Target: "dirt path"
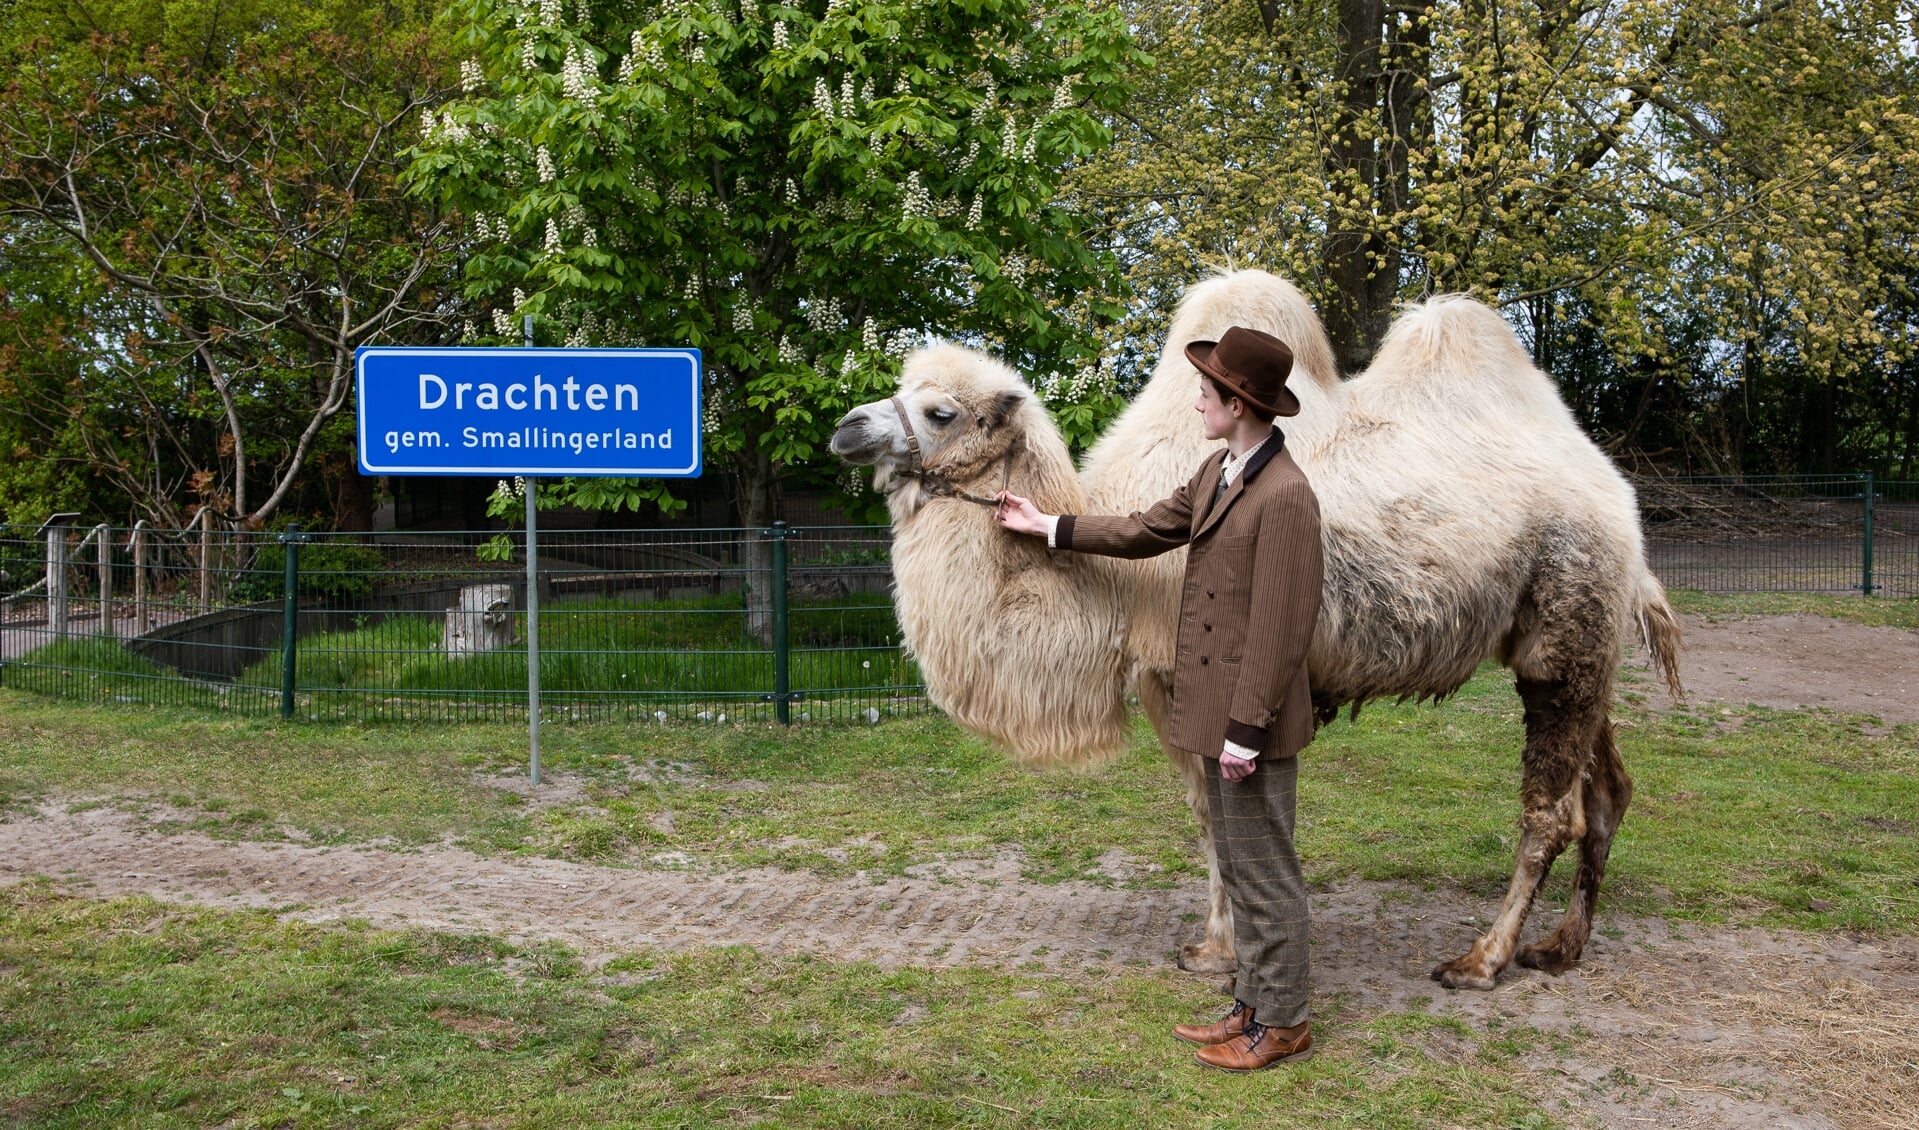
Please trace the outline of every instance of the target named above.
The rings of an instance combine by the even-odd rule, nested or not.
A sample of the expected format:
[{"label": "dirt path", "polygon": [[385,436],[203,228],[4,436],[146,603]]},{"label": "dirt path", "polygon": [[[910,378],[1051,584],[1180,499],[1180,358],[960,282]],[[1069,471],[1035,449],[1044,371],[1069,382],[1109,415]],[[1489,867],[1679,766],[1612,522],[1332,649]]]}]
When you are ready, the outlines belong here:
[{"label": "dirt path", "polygon": [[[1867,625],[1810,614],[1683,617],[1682,677],[1691,700],[1738,706],[1752,704],[1788,709],[1812,708],[1875,716],[1887,723],[1919,722],[1919,633],[1892,627]],[[1650,692],[1656,706],[1665,703],[1663,688]],[[1629,662],[1643,671],[1645,666],[1636,649]]]},{"label": "dirt path", "polygon": [[[1448,993],[1426,978],[1429,967],[1464,950],[1491,905],[1452,893],[1354,881],[1314,895],[1315,992],[1364,1011],[1426,1007],[1482,1029],[1528,1027],[1566,1039],[1526,1057],[1526,1086],[1575,1124],[1757,1127],[1900,1126],[1919,1096],[1919,939],[1870,939],[1684,925],[1606,915],[1580,970],[1556,979],[1517,968],[1491,993]],[[73,813],[51,806],[0,827],[0,884],[48,874],[67,889],[103,896],[137,893],[219,908],[268,907],[314,922],[363,917],[376,925],[492,932],[523,941],[557,940],[598,959],[643,946],[732,943],[894,964],[1039,964],[1069,975],[1085,967],[1137,963],[1158,969],[1196,928],[1183,919],[1205,907],[1202,886],[1141,890],[1021,883],[1016,861],[961,869],[924,868],[905,878],[830,880],[781,871],[641,871],[537,859],[493,859],[446,847],[410,852],[219,841],[197,834],[159,834],[110,807]],[[1428,1041],[1431,1054],[1470,1056],[1470,1046],[1439,1032]]]}]

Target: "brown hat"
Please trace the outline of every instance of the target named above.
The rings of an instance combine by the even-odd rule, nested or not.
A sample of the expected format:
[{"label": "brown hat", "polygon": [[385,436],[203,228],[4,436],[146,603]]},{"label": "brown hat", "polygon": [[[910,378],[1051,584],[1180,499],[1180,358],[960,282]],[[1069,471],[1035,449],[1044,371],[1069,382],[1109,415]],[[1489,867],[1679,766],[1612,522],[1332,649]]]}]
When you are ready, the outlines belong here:
[{"label": "brown hat", "polygon": [[1218,341],[1192,341],[1185,346],[1185,355],[1198,369],[1256,408],[1275,416],[1295,416],[1301,410],[1300,400],[1285,386],[1294,360],[1292,350],[1276,337],[1255,329],[1236,326],[1228,329]]}]

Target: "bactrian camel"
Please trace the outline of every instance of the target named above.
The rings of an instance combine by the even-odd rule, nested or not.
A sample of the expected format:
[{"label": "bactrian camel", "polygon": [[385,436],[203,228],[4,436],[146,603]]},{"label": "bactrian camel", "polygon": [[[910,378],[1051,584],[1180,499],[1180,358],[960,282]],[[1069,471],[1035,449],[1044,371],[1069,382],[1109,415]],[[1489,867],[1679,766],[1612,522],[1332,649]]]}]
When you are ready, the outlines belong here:
[{"label": "bactrian camel", "polygon": [[[1509,961],[1557,973],[1576,963],[1587,940],[1610,846],[1632,793],[1608,714],[1624,640],[1636,633],[1677,696],[1678,621],[1645,560],[1632,488],[1588,437],[1498,313],[1466,297],[1438,297],[1405,310],[1363,375],[1340,381],[1322,324],[1295,286],[1261,271],[1238,271],[1199,282],[1179,303],[1154,376],[1075,471],[1056,427],[1028,386],[1008,367],[974,350],[943,344],[908,357],[896,397],[857,407],[841,421],[831,448],[850,463],[875,466],[875,486],[889,493],[897,606],[905,639],[941,709],[1029,764],[1087,763],[1119,750],[1128,739],[1126,692],[1132,687],[1162,735],[1184,550],[1140,563],[1049,551],[1041,540],[1006,534],[980,502],[1007,485],[1049,513],[1132,513],[1173,492],[1210,452],[1192,409],[1198,378],[1182,347],[1238,324],[1265,330],[1291,344],[1300,415],[1278,422],[1321,501],[1326,588],[1308,664],[1319,722],[1376,698],[1444,699],[1490,655],[1513,670],[1524,713],[1521,834],[1512,878],[1497,917],[1466,953],[1432,971],[1448,987],[1490,988]],[[1218,879],[1198,758],[1170,749],[1206,838],[1213,884],[1204,941],[1182,947],[1180,965],[1209,973],[1233,968],[1231,913]],[[1519,950],[1520,930],[1551,863],[1576,841],[1580,860],[1567,909],[1555,933]]]}]

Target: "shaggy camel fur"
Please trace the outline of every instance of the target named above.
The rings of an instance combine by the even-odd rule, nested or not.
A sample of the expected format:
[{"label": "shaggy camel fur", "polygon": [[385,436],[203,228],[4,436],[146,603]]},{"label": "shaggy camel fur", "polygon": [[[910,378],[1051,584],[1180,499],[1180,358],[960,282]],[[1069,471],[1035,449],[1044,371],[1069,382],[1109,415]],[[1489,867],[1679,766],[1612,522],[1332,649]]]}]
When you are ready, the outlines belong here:
[{"label": "shaggy camel fur", "polygon": [[[1047,512],[1129,513],[1172,493],[1209,451],[1191,412],[1197,377],[1182,347],[1240,324],[1269,331],[1294,347],[1299,416],[1281,422],[1289,449],[1320,495],[1327,580],[1309,663],[1319,721],[1375,698],[1445,698],[1489,655],[1513,669],[1525,716],[1520,843],[1511,883],[1496,921],[1466,954],[1433,970],[1448,987],[1490,988],[1510,960],[1557,973],[1575,964],[1587,939],[1611,841],[1632,794],[1607,713],[1624,640],[1636,628],[1677,695],[1678,621],[1646,564],[1631,487],[1588,438],[1496,312],[1468,299],[1444,296],[1413,307],[1396,322],[1365,375],[1340,382],[1322,325],[1294,286],[1260,271],[1239,271],[1199,283],[1179,304],[1154,378],[1091,452],[1077,484],[1057,430],[1015,373],[975,352],[947,345],[909,357],[897,398],[858,407],[841,421],[832,450],[854,463],[876,465],[876,486],[890,492],[902,626],[939,706],[1031,764],[1103,757],[1125,743],[1123,698],[1129,679],[1163,734],[1184,551],[1138,563],[1056,553],[1001,533],[972,501],[1008,483]],[[1213,888],[1204,942],[1182,948],[1182,967],[1217,972],[1233,967],[1231,911],[1218,881],[1198,759],[1170,749],[1206,838]],[[1517,939],[1536,892],[1557,854],[1577,840],[1581,857],[1567,911],[1554,935],[1520,951]],[[907,420],[920,450],[909,460]]]}]

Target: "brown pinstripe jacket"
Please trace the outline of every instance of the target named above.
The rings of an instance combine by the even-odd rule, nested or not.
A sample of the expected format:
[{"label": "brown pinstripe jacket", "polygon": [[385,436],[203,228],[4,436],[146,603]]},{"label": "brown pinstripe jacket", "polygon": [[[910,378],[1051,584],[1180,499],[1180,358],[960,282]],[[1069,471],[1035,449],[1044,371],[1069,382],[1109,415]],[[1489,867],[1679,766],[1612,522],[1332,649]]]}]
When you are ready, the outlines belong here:
[{"label": "brown pinstripe jacket", "polygon": [[1058,548],[1118,557],[1143,558],[1190,545],[1182,589],[1168,741],[1179,748],[1217,759],[1225,739],[1261,751],[1262,756],[1291,757],[1311,741],[1315,728],[1306,659],[1320,604],[1323,567],[1318,504],[1309,482],[1284,447],[1284,435],[1278,433],[1259,450],[1217,503],[1212,502],[1222,474],[1225,450],[1207,459],[1193,478],[1168,498],[1128,517],[1061,516],[1053,538]]}]

